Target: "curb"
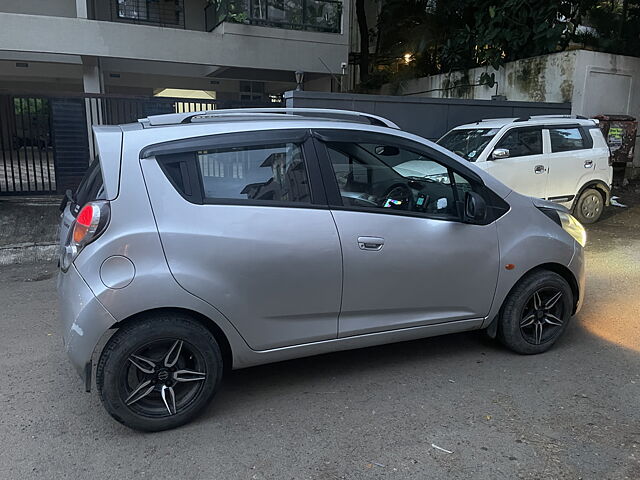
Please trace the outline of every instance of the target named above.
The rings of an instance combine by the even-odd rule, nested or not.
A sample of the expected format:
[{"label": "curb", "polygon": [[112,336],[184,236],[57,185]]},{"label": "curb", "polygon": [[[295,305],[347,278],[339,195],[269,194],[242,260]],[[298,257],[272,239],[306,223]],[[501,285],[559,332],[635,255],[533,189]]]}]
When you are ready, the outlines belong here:
[{"label": "curb", "polygon": [[16,264],[21,264],[43,262],[49,262],[53,261],[57,258],[59,246],[55,243],[48,243],[46,244],[25,244],[9,245],[0,247],[0,266]]}]

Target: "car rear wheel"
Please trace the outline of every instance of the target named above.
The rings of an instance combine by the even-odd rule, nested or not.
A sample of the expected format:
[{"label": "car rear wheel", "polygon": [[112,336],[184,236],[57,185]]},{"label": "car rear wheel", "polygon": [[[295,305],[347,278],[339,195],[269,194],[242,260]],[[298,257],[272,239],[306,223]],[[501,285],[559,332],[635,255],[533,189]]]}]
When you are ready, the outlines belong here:
[{"label": "car rear wheel", "polygon": [[503,344],[518,353],[525,354],[534,354],[541,353],[549,349],[565,331],[572,313],[573,305],[573,296],[571,288],[565,279],[556,273],[544,270],[540,270],[525,277],[516,285],[505,301],[501,313],[498,328],[498,337]]},{"label": "car rear wheel", "polygon": [[576,202],[573,214],[581,223],[586,224],[594,223],[601,217],[604,207],[604,200],[600,191],[592,188],[588,188],[582,192]]},{"label": "car rear wheel", "polygon": [[106,409],[116,420],[133,429],[147,431],[158,431],[173,428],[189,422],[210,402],[219,386],[222,377],[223,367],[220,349],[213,335],[203,326],[186,315],[178,314],[158,314],[140,319],[118,330],[104,348],[97,366],[96,380],[101,399]]}]

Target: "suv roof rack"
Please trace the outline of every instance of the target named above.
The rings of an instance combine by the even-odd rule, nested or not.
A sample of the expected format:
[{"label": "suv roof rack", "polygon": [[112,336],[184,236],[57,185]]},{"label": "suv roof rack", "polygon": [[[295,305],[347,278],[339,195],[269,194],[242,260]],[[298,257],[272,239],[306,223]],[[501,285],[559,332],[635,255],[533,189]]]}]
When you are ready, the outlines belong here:
[{"label": "suv roof rack", "polygon": [[343,110],[312,108],[279,108],[252,108],[230,109],[211,110],[196,112],[154,115],[138,120],[144,127],[173,125],[195,123],[201,121],[205,122],[237,120],[253,120],[276,119],[298,120],[302,117],[309,119],[323,119],[330,118],[345,121],[366,121],[372,125],[399,129],[398,125],[388,119],[367,113]]},{"label": "suv roof rack", "polygon": [[517,118],[514,122],[521,122],[530,120],[541,119],[548,119],[559,118],[557,119],[565,118],[574,119],[589,120],[589,118],[581,115],[577,115],[555,114],[548,115],[539,115],[529,116]]}]

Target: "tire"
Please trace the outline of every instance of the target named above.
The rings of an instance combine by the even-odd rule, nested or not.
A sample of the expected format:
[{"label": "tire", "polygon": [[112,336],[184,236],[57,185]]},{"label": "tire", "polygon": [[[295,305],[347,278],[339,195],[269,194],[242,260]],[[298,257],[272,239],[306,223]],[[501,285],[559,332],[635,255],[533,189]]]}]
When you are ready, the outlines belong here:
[{"label": "tire", "polygon": [[223,374],[223,363],[220,348],[211,332],[187,315],[176,313],[159,313],[141,318],[119,329],[110,339],[102,352],[97,366],[96,381],[101,400],[108,413],[117,421],[135,430],[148,431],[159,431],[174,428],[187,423],[197,416],[210,402],[218,389]]},{"label": "tire", "polygon": [[[565,279],[556,273],[546,270],[538,270],[524,277],[513,289],[509,294],[502,307],[498,327],[498,338],[506,347],[520,354],[535,354],[542,353],[551,348],[567,328],[573,309],[573,292]],[[553,304],[553,297],[559,293],[560,294]]]},{"label": "tire", "polygon": [[599,190],[592,188],[586,188],[580,195],[577,200],[573,209],[573,214],[582,224],[591,224],[596,222],[601,216],[604,209],[604,199],[602,194]]}]

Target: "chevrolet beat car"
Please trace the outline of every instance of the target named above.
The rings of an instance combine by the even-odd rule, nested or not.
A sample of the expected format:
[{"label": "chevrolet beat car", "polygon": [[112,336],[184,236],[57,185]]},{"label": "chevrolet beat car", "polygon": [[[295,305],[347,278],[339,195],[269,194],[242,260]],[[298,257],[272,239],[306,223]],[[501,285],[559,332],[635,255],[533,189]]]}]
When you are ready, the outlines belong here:
[{"label": "chevrolet beat car", "polygon": [[118,421],[135,429],[153,431],[180,426],[198,415],[219,389],[223,371],[312,355],[483,328],[518,354],[543,353],[558,340],[581,305],[584,289],[583,247],[586,239],[583,227],[563,206],[518,194],[481,169],[429,141],[402,131],[389,120],[354,112],[314,109],[247,109],[152,116],[130,125],[95,127],[98,155],[75,193],[68,192],[62,206],[60,237],[59,308],[66,352],[89,390],[95,384],[106,410]]},{"label": "chevrolet beat car", "polygon": [[491,119],[456,127],[440,139],[438,143],[488,172],[507,185],[520,193],[554,201],[568,207],[581,223],[593,223],[597,221],[610,201],[613,173],[609,148],[598,126],[598,121],[577,116],[559,115],[548,115],[517,118]]}]

